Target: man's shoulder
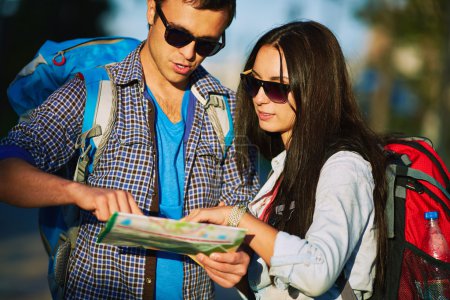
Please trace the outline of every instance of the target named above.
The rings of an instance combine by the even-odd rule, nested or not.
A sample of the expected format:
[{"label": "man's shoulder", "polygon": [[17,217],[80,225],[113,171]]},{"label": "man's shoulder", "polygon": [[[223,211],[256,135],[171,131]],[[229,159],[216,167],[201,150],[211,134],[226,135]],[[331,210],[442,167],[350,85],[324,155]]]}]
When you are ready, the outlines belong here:
[{"label": "man's shoulder", "polygon": [[212,93],[215,94],[219,94],[227,96],[234,102],[235,96],[235,92],[221,83],[219,79],[214,76],[201,66],[200,66],[191,74],[191,83],[193,88],[199,91],[199,92],[203,97],[208,98],[208,95]]},{"label": "man's shoulder", "polygon": [[108,66],[109,74],[111,75],[111,79],[115,85],[128,85],[134,81],[138,81],[138,82],[143,80],[143,74],[142,65],[139,53],[145,42],[142,42],[138,47],[127,55],[122,61],[112,64]]}]

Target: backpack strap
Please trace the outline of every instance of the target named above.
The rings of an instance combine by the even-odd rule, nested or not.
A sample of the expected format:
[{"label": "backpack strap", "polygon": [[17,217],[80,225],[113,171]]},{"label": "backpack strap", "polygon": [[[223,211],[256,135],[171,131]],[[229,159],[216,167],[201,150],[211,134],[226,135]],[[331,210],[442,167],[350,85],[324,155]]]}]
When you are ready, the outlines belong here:
[{"label": "backpack strap", "polygon": [[343,300],[357,300],[357,298],[348,280],[347,280],[341,293],[341,296]]},{"label": "backpack strap", "polygon": [[435,179],[429,175],[425,173],[415,169],[407,167],[396,165],[394,165],[397,174],[401,176],[405,176],[420,180],[426,181],[433,185],[441,191],[446,197],[450,199],[450,195],[444,187]]},{"label": "backpack strap", "polygon": [[342,271],[338,278],[337,277],[336,284],[342,289],[341,292],[341,296],[342,300],[357,300],[357,298],[349,282],[344,273],[344,271]]},{"label": "backpack strap", "polygon": [[[82,129],[82,133],[78,138],[75,146],[80,152],[74,176],[74,180],[78,182],[85,183],[87,177],[93,170],[109,137],[110,131],[115,118],[116,102],[115,94],[106,69],[102,66],[76,75],[85,80],[86,90],[86,102]],[[51,258],[49,262],[49,285],[54,299],[63,299],[67,276],[67,270],[69,257],[71,252],[75,247],[80,225],[80,209],[74,205],[54,207],[58,210],[56,216],[63,221],[61,229],[57,231],[53,230],[51,232],[59,235],[55,249],[51,253]],[[56,245],[49,245],[53,247]]]},{"label": "backpack strap", "polygon": [[191,89],[191,91],[198,101],[202,104],[206,111],[215,131],[220,143],[223,155],[223,159],[225,159],[228,150],[231,145],[234,138],[234,130],[231,113],[230,109],[227,95],[211,92],[209,94],[209,98],[206,100],[194,86]]},{"label": "backpack strap", "polygon": [[395,236],[394,229],[394,220],[395,216],[394,209],[394,199],[397,198],[406,199],[406,187],[401,184],[396,184],[396,176],[408,177],[413,179],[426,181],[434,186],[440,190],[446,197],[450,199],[450,195],[444,187],[435,179],[429,175],[425,173],[415,169],[405,166],[393,164],[389,164],[387,168],[386,173],[388,185],[387,200],[385,211],[386,216],[387,220],[388,238],[392,238]]},{"label": "backpack strap", "polygon": [[387,225],[387,234],[388,238],[392,238],[395,236],[394,227],[394,214],[395,216],[394,209],[394,194],[398,195],[400,194],[404,194],[403,199],[406,197],[406,189],[401,186],[397,186],[397,189],[403,189],[400,191],[394,191],[395,187],[396,168],[394,164],[389,164],[386,169],[387,193],[387,198],[386,202],[385,213]]},{"label": "backpack strap", "polygon": [[82,128],[82,132],[77,141],[76,148],[80,150],[80,154],[74,176],[74,181],[85,183],[87,178],[88,174],[92,173],[97,162],[109,137],[116,113],[116,100],[114,96],[113,87],[106,69],[103,66],[83,73],[79,73],[79,76],[84,79],[86,87],[86,101]]}]

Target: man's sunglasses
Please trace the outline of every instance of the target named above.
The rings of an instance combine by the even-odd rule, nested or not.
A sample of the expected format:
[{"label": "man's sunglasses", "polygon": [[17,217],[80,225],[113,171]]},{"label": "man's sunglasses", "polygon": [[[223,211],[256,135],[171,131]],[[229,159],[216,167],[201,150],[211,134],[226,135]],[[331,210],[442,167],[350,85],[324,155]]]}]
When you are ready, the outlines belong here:
[{"label": "man's sunglasses", "polygon": [[269,99],[273,102],[281,104],[288,102],[288,95],[290,88],[288,84],[279,83],[279,82],[266,81],[258,79],[251,75],[252,70],[251,69],[241,73],[241,79],[244,87],[247,92],[251,97],[255,97],[258,93],[261,87],[263,88],[264,92]]},{"label": "man's sunglasses", "polygon": [[170,25],[161,9],[160,5],[156,5],[156,10],[162,21],[166,29],[165,32],[165,38],[166,42],[172,46],[179,48],[183,47],[189,44],[193,41],[195,41],[195,51],[200,55],[204,57],[214,55],[220,51],[225,45],[225,32],[221,35],[222,42],[214,40],[203,38],[196,38],[190,33],[182,29],[176,28]]}]

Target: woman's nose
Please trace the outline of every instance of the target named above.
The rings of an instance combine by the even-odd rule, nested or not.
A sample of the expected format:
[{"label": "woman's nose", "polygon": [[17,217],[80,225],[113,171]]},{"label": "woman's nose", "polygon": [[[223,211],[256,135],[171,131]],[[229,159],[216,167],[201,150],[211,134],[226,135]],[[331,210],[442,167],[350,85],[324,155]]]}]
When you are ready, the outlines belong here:
[{"label": "woman's nose", "polygon": [[253,101],[257,104],[259,105],[269,103],[270,101],[270,100],[265,93],[263,88],[264,87],[260,86],[257,93],[253,98]]}]

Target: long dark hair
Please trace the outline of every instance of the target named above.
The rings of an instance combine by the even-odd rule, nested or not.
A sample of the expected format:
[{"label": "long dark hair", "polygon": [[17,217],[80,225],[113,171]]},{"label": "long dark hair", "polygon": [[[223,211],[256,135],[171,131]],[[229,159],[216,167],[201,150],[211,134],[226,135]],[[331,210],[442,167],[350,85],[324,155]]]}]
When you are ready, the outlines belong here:
[{"label": "long dark hair", "polygon": [[[279,49],[284,56],[286,61],[290,88],[296,103],[297,110],[291,138],[286,158],[281,185],[272,207],[283,204],[288,209],[292,200],[296,203],[291,219],[289,210],[285,208],[283,217],[275,226],[279,229],[304,238],[306,233],[312,222],[315,205],[316,188],[318,183],[321,168],[330,156],[340,150],[347,150],[359,153],[363,158],[371,163],[375,186],[373,194],[375,209],[375,225],[378,229],[378,251],[376,285],[382,287],[385,271],[384,260],[386,256],[386,233],[384,213],[386,197],[384,156],[380,147],[382,141],[364,122],[353,94],[344,56],[337,40],[331,31],[321,24],[312,21],[294,22],[272,29],[260,38],[253,49],[245,65],[245,70],[253,68],[257,53],[263,45],[271,45]],[[250,151],[249,143],[255,145],[267,159],[273,158],[284,147],[281,143],[280,134],[264,132],[258,125],[258,120],[254,110],[252,100],[240,83],[237,94],[236,133],[237,152],[242,154]],[[239,160],[239,164],[242,169],[249,166],[244,154]]]}]

